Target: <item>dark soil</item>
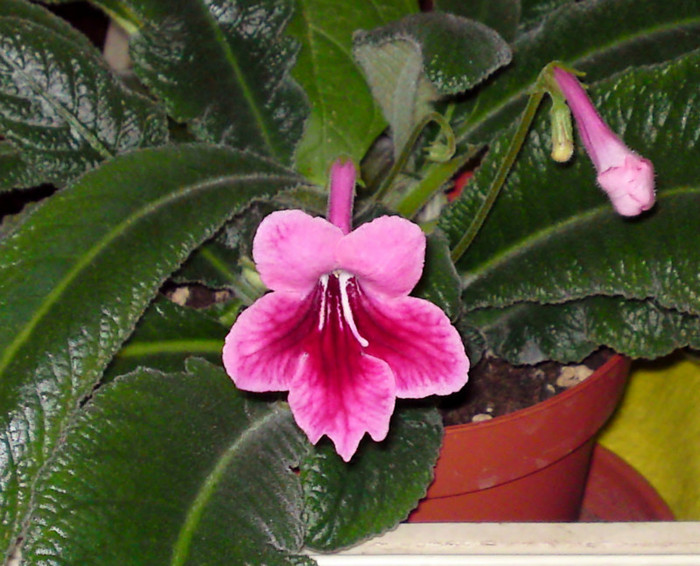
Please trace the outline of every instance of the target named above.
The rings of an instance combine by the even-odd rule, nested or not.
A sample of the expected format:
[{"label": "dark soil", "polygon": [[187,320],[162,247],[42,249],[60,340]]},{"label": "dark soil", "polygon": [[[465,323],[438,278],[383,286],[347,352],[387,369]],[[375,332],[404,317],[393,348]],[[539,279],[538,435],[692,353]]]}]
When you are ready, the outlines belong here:
[{"label": "dark soil", "polygon": [[486,355],[470,372],[469,382],[463,390],[456,394],[445,398],[440,405],[444,423],[450,425],[482,421],[507,414],[530,406],[550,398],[576,384],[587,377],[610,357],[611,353],[606,350],[599,350],[579,364],[562,365],[554,362],[545,362],[532,366],[514,366],[500,359]]}]

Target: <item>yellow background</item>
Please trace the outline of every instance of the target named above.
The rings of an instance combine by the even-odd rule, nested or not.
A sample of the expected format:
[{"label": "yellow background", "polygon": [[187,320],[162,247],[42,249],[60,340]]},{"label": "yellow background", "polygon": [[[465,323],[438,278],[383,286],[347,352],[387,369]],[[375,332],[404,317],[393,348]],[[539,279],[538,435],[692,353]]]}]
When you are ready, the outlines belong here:
[{"label": "yellow background", "polygon": [[645,476],[669,505],[678,520],[700,520],[700,360],[681,354],[655,362],[634,362],[630,380],[622,404],[600,437],[600,442],[625,460]]}]

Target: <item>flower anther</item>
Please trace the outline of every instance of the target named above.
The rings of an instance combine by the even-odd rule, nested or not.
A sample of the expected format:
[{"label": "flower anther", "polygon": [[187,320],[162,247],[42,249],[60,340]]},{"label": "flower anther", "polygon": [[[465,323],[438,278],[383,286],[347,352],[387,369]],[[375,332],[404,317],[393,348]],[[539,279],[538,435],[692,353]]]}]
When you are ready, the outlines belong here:
[{"label": "flower anther", "polygon": [[332,167],[328,220],[311,216],[299,210],[278,211],[264,218],[253,241],[253,256],[263,282],[272,290],[240,314],[227,337],[223,352],[224,366],[238,388],[254,392],[289,391],[288,402],[297,423],[314,445],[324,434],[332,440],[339,455],[349,462],[366,432],[376,442],[386,438],[396,398],[419,398],[434,394],[443,395],[459,390],[466,382],[469,364],[462,341],[446,315],[430,301],[407,296],[421,277],[425,252],[425,236],[418,226],[399,216],[383,216],[350,231],[355,172],[352,163],[337,162]]}]

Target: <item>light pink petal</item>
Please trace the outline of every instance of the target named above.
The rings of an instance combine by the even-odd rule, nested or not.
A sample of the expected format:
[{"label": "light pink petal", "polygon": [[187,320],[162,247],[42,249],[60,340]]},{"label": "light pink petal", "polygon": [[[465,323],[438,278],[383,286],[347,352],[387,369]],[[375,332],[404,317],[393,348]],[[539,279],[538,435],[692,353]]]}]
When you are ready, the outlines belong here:
[{"label": "light pink petal", "polygon": [[342,239],[338,244],[336,254],[337,261],[340,267],[356,276],[362,287],[372,293],[393,296],[407,295],[419,280],[423,270],[425,251],[425,235],[417,225],[403,218],[396,216],[383,216],[359,227]]},{"label": "light pink petal", "polygon": [[308,436],[311,442],[316,443],[324,434],[333,441],[337,452],[346,462],[351,459],[365,433],[369,433],[373,440],[380,441],[386,437],[395,401],[395,387],[392,372],[385,362],[363,354],[351,334],[347,333],[348,344],[344,351],[331,351],[322,339],[310,347],[292,381],[288,400],[297,423]]},{"label": "light pink petal", "polygon": [[649,209],[654,205],[655,199],[653,166],[650,161],[635,154],[626,155],[621,166],[611,168],[599,174],[597,178],[598,182],[608,195],[617,212],[624,216],[635,216]]},{"label": "light pink petal", "polygon": [[263,220],[256,233],[253,244],[253,257],[262,280],[268,288],[278,291],[292,291],[306,295],[317,283],[320,276],[336,268],[334,253],[337,244],[343,236],[342,230],[322,218],[313,217],[299,210],[287,210],[272,213]]},{"label": "light pink petal", "polygon": [[238,388],[249,391],[260,392],[287,390],[292,377],[297,371],[301,362],[302,352],[302,344],[307,335],[312,332],[316,323],[318,303],[315,294],[302,301],[293,293],[273,292],[262,297],[240,314],[227,336],[223,350],[223,362],[226,370]]},{"label": "light pink petal", "polygon": [[460,336],[447,317],[437,306],[428,301],[410,297],[402,297],[388,300],[361,294],[359,298],[360,306],[354,310],[358,331],[370,343],[364,352],[388,363],[395,376],[397,398],[419,398],[435,394],[444,395],[457,391],[464,386],[468,378],[469,362]]}]

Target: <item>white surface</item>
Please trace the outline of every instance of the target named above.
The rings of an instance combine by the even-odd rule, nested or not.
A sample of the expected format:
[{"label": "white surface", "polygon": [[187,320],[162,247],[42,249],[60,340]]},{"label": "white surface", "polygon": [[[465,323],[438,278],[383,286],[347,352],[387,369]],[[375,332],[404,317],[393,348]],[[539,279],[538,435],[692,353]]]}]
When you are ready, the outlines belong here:
[{"label": "white surface", "polygon": [[360,545],[336,554],[311,554],[320,566],[482,566],[559,565],[594,566],[637,565],[642,566],[689,565],[700,566],[700,522],[657,522],[653,523],[519,523],[497,524],[482,523],[424,524],[402,524],[394,531]]}]

